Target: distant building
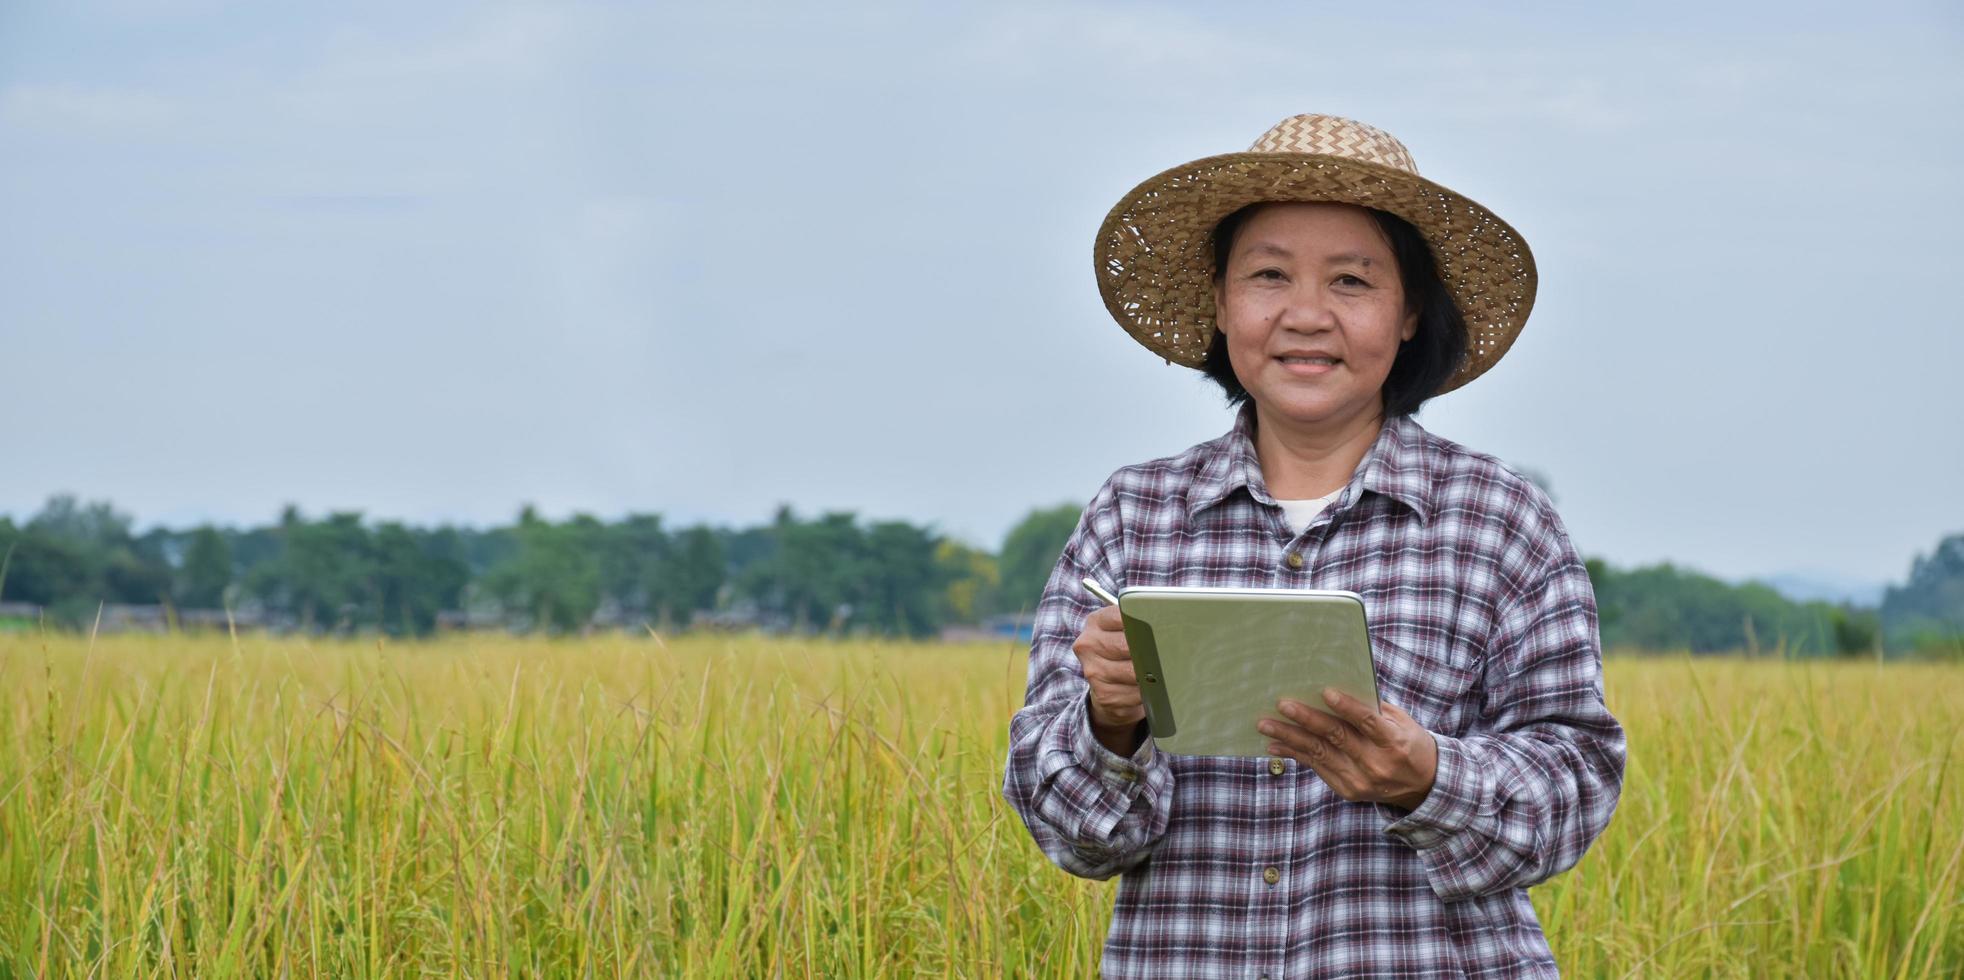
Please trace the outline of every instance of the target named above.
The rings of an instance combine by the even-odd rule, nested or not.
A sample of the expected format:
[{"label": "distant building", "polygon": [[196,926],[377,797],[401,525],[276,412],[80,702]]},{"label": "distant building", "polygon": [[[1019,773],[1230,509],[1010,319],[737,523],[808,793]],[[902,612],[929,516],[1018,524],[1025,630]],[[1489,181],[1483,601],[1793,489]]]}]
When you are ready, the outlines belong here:
[{"label": "distant building", "polygon": [[42,622],[43,608],[35,603],[19,602],[0,602],[0,632],[32,628]]},{"label": "distant building", "polygon": [[142,632],[163,633],[170,629],[170,620],[165,607],[161,605],[104,604],[99,607],[99,616],[90,623],[91,627],[101,632]]},{"label": "distant building", "polygon": [[1027,614],[1004,614],[984,619],[983,628],[998,638],[1017,640],[1026,643],[1033,642],[1035,616]]},{"label": "distant building", "polygon": [[939,634],[941,641],[953,643],[1001,641],[1027,644],[1033,641],[1034,616],[1006,614],[987,618],[981,624],[964,624],[945,626]]}]

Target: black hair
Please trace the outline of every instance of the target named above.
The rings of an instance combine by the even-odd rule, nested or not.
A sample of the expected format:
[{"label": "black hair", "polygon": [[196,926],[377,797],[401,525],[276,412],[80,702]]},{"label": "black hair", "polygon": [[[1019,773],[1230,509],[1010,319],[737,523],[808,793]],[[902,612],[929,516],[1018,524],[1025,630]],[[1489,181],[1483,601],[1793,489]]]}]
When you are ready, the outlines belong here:
[{"label": "black hair", "polygon": [[[1382,387],[1383,409],[1387,418],[1412,415],[1454,375],[1467,357],[1468,332],[1464,319],[1438,272],[1436,261],[1423,236],[1406,220],[1384,211],[1366,208],[1391,246],[1408,310],[1419,315],[1415,335],[1401,344]],[[1239,406],[1251,396],[1232,370],[1224,332],[1217,327],[1202,364],[1202,371],[1222,388],[1230,406]],[[1260,202],[1242,208],[1222,219],[1214,228],[1214,280],[1223,279],[1236,232],[1254,210],[1269,202]]]}]

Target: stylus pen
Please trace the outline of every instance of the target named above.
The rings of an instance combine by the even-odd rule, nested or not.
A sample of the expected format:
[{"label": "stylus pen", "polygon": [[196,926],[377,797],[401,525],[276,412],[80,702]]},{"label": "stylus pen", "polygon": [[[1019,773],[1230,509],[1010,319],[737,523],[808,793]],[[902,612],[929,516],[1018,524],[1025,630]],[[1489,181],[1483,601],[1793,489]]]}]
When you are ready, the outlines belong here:
[{"label": "stylus pen", "polygon": [[1109,605],[1115,606],[1119,605],[1119,600],[1092,578],[1083,578],[1082,583],[1089,592]]}]

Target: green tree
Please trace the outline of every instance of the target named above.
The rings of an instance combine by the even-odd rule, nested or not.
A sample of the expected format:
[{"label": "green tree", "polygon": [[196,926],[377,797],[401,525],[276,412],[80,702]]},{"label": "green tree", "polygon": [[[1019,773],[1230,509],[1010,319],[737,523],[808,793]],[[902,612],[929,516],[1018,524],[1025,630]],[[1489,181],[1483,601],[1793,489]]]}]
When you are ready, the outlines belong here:
[{"label": "green tree", "polygon": [[0,580],[0,600],[16,601],[51,607],[67,599],[82,596],[90,588],[91,574],[86,557],[74,544],[33,528],[17,528],[10,519],[0,517],[0,555],[6,562],[5,578]]},{"label": "green tree", "polygon": [[359,512],[334,512],[318,522],[306,520],[295,506],[284,508],[278,529],[280,548],[276,557],[256,567],[246,581],[246,589],[272,609],[292,616],[303,628],[345,631],[378,621],[380,601],[376,572],[376,559],[369,530],[363,525]]},{"label": "green tree", "polygon": [[1901,586],[1893,586],[1886,590],[1880,611],[1890,645],[1899,649],[1923,649],[1949,652],[1964,648],[1964,533],[1944,537],[1929,556],[1918,555],[1914,558],[1908,580]]},{"label": "green tree", "polygon": [[241,530],[224,529],[220,532],[228,546],[233,564],[233,582],[244,582],[255,569],[277,559],[282,549],[282,538],[278,524]]},{"label": "green tree", "polygon": [[1594,559],[1586,562],[1596,594],[1600,634],[1605,648],[1680,650],[1702,653],[1738,651],[1798,655],[1822,655],[1844,652],[1847,644],[1859,643],[1860,620],[1827,603],[1795,603],[1768,586],[1752,581],[1737,586],[1697,572],[1667,564],[1622,571]]},{"label": "green tree", "polygon": [[233,575],[231,548],[224,535],[209,524],[198,527],[190,536],[183,563],[177,577],[176,600],[181,607],[212,609],[224,605],[226,588],[232,583]]},{"label": "green tree", "polygon": [[468,569],[457,553],[452,534],[416,532],[396,522],[385,522],[375,529],[372,542],[374,608],[370,622],[393,635],[427,635],[434,632],[438,611],[455,606],[469,577]]},{"label": "green tree", "polygon": [[1875,610],[1845,605],[1827,607],[1825,611],[1835,651],[1844,657],[1875,656],[1882,648],[1882,636],[1879,616]]},{"label": "green tree", "polygon": [[130,538],[130,517],[117,512],[107,501],[80,502],[73,494],[57,494],[48,499],[41,510],[29,521],[28,527],[81,548],[105,551],[122,544]]},{"label": "green tree", "polygon": [[650,589],[658,619],[664,624],[686,625],[697,611],[713,611],[716,607],[718,594],[726,580],[725,556],[722,539],[710,528],[698,525],[684,530],[673,536],[667,558],[655,567]]},{"label": "green tree", "polygon": [[943,591],[943,603],[948,620],[963,623],[977,623],[998,611],[1001,588],[999,565],[993,555],[952,540],[943,540],[937,547],[935,559],[947,584]]},{"label": "green tree", "polygon": [[940,539],[928,530],[898,521],[880,522],[863,528],[850,512],[829,512],[809,521],[800,519],[790,508],[781,506],[768,530],[768,542],[759,548],[756,541],[744,542],[755,558],[736,579],[737,593],[756,604],[767,625],[785,626],[798,631],[865,631],[922,636],[936,632],[945,618],[941,592],[948,580],[935,558]]},{"label": "green tree", "polygon": [[851,615],[858,584],[867,576],[863,566],[868,560],[864,536],[850,512],[830,512],[810,521],[801,521],[787,508],[780,509],[772,525],[777,547],[768,568],[759,576],[765,607],[785,614],[797,631],[840,628]]},{"label": "green tree", "polygon": [[481,530],[461,529],[457,531],[463,557],[474,576],[480,576],[508,561],[517,554],[519,543],[515,525]]},{"label": "green tree", "polygon": [[[1001,600],[1004,610],[1033,613],[1041,597],[1043,590],[1081,516],[1081,505],[1061,504],[1054,507],[1032,511],[1009,532],[1004,542],[1000,560]],[[1102,583],[1109,587],[1114,583]]]},{"label": "green tree", "polygon": [[654,615],[660,569],[669,559],[670,539],[658,515],[634,514],[601,530],[600,559],[601,591],[620,605],[625,612],[635,616]]},{"label": "green tree", "polygon": [[601,601],[601,569],[596,547],[595,520],[580,514],[560,526],[539,518],[531,506],[523,508],[515,532],[517,547],[514,555],[486,574],[487,589],[505,603],[507,610],[529,617],[532,626],[557,631],[576,631],[588,626]]},{"label": "green tree", "polygon": [[71,493],[54,495],[28,523],[26,529],[39,539],[55,544],[80,558],[86,571],[86,583],[62,597],[75,605],[93,609],[97,602],[158,603],[170,594],[171,575],[168,563],[154,544],[144,545],[132,536],[130,518],[118,512],[106,501],[79,502]]},{"label": "green tree", "polygon": [[925,637],[937,633],[944,619],[941,593],[948,579],[943,568],[935,561],[938,539],[928,531],[902,521],[872,523],[865,533],[865,578],[852,622],[881,633]]}]

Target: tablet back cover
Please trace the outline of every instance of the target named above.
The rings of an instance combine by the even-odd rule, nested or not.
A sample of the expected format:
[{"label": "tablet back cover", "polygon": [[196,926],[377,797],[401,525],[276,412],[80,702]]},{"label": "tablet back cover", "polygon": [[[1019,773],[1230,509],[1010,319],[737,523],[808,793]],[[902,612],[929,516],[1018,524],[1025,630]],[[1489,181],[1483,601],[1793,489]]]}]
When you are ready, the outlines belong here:
[{"label": "tablet back cover", "polygon": [[1319,710],[1325,707],[1320,691],[1330,685],[1372,706],[1378,701],[1362,600],[1353,593],[1305,590],[1226,590],[1134,587],[1121,593],[1121,612],[1155,740],[1160,750],[1187,755],[1266,757],[1269,739],[1254,728],[1261,718],[1277,717],[1276,700],[1288,696]]}]

